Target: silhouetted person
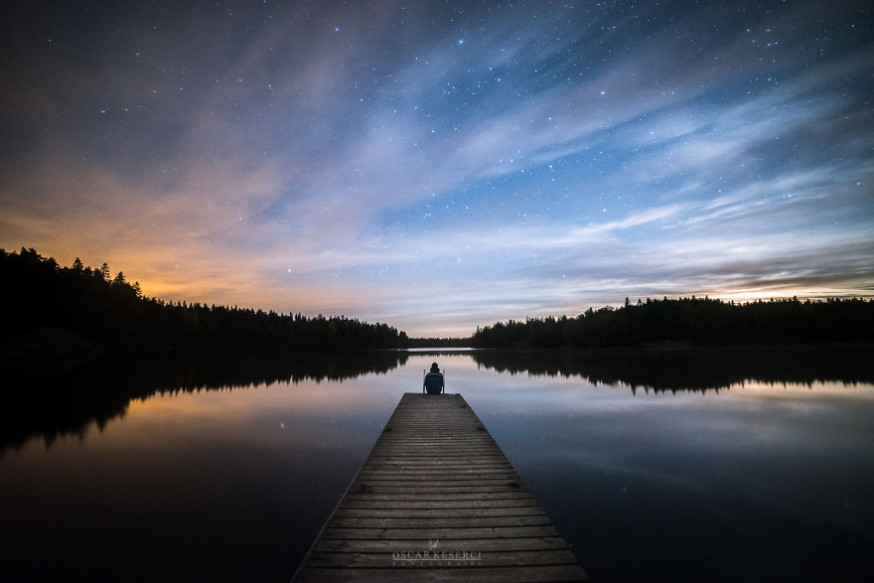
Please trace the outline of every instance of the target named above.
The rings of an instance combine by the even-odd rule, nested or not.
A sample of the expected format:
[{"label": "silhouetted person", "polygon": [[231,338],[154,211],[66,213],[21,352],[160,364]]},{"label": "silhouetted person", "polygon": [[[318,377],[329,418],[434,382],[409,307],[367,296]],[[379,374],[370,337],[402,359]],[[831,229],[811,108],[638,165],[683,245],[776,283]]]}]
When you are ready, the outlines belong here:
[{"label": "silhouetted person", "polygon": [[432,364],[430,371],[424,376],[423,393],[427,390],[428,395],[435,395],[443,393],[445,388],[444,375],[440,371],[437,363],[436,362]]}]

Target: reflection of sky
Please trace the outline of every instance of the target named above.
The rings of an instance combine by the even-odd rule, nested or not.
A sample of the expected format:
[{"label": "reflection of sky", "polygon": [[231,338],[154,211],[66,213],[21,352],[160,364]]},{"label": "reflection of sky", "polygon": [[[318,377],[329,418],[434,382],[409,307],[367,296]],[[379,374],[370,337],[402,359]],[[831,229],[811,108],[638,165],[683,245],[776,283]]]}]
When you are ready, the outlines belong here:
[{"label": "reflection of sky", "polygon": [[742,580],[768,572],[767,580],[808,579],[821,572],[824,579],[849,580],[854,569],[871,562],[856,551],[870,549],[874,474],[870,448],[873,437],[874,388],[869,384],[814,383],[808,386],[748,382],[719,392],[633,393],[628,386],[594,386],[583,379],[502,373],[479,367],[469,355],[437,356],[412,353],[406,364],[385,374],[368,374],[353,380],[298,383],[158,396],[132,403],[124,417],[113,419],[99,432],[95,426],[82,438],[64,437],[47,449],[37,440],[0,458],[0,549],[39,548],[42,558],[69,548],[79,556],[139,557],[157,580],[178,561],[187,570],[173,571],[173,577],[203,578],[210,573],[235,579],[233,569],[262,567],[265,579],[287,579],[372,447],[403,392],[420,392],[423,370],[436,360],[446,372],[448,393],[462,393],[591,572],[602,579],[696,581],[730,573]]},{"label": "reflection of sky", "polygon": [[358,382],[279,384],[226,391],[169,394],[131,403],[125,415],[108,422],[101,430],[92,425],[83,437],[62,437],[47,449],[39,438],[0,459],[0,515],[0,560],[8,580],[51,580],[61,576],[84,580],[288,580],[380,433],[399,397],[390,393],[374,394],[381,376],[373,375]]},{"label": "reflection of sky", "polygon": [[104,261],[142,283],[147,295],[311,313],[341,313],[423,334],[467,334],[477,325],[529,315],[572,313],[633,297],[705,293],[738,297],[860,295],[872,286],[872,76],[872,16],[857,2],[745,2],[700,6],[696,3],[420,2],[390,2],[240,3],[130,6],[111,2],[90,8],[63,2],[22,4],[3,19],[0,203],[0,246],[32,246],[68,265],[76,255],[95,267]]},{"label": "reflection of sky", "polygon": [[853,386],[830,382],[807,385],[745,383],[717,392],[633,393],[628,386],[594,386],[582,379],[487,373],[465,388],[467,399],[595,578],[617,581],[659,580],[682,581],[719,580],[808,580],[813,579],[864,580],[873,565],[868,550],[873,542],[870,526],[874,516],[869,490],[874,486],[874,467],[870,454],[874,408],[874,388],[869,384]]}]

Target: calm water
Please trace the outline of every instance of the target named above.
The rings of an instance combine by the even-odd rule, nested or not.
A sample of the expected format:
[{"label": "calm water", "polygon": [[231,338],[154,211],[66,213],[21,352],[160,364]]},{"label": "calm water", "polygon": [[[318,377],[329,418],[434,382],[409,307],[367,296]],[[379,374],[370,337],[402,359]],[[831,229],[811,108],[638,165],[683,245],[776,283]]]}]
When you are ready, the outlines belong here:
[{"label": "calm water", "polygon": [[759,350],[509,354],[484,353],[392,354],[354,362],[325,361],[215,374],[215,366],[114,378],[90,385],[89,403],[71,399],[62,386],[45,387],[14,414],[5,409],[0,476],[0,580],[214,580],[287,581],[372,446],[403,392],[420,390],[423,369],[436,359],[447,371],[447,391],[464,394],[595,581],[868,581],[874,568],[874,391],[871,348],[838,351],[835,361],[819,351]]}]

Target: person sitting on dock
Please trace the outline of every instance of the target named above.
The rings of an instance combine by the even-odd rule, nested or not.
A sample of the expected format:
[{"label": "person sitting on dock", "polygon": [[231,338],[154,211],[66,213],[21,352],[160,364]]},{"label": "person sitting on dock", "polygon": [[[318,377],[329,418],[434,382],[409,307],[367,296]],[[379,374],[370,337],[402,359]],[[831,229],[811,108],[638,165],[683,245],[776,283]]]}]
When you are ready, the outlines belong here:
[{"label": "person sitting on dock", "polygon": [[445,389],[444,375],[440,371],[437,363],[434,361],[429,372],[424,376],[423,393],[427,390],[428,395],[435,395],[443,393]]}]

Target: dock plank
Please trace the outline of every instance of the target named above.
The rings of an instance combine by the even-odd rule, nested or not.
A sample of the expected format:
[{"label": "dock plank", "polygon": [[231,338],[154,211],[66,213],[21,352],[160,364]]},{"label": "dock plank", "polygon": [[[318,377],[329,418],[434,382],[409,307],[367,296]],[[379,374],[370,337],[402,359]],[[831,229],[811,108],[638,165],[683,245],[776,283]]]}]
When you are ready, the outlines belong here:
[{"label": "dock plank", "polygon": [[295,581],[588,581],[587,575],[478,417],[460,395],[432,395],[404,394],[361,469],[295,576]]}]

